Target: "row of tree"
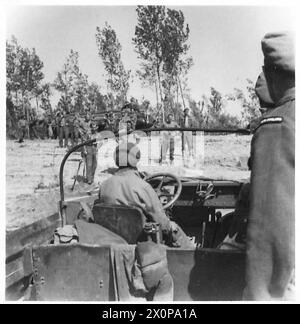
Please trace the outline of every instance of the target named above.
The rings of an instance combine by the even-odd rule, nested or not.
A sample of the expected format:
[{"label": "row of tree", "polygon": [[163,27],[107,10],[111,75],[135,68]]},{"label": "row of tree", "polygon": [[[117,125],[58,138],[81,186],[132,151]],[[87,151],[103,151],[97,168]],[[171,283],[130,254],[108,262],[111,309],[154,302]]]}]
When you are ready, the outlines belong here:
[{"label": "row of tree", "polygon": [[[122,48],[114,29],[106,22],[103,28],[97,27],[95,37],[99,57],[103,63],[107,75],[105,92],[98,84],[89,82],[87,75],[82,72],[79,66],[79,55],[77,51],[71,50],[61,70],[57,74],[55,80],[51,83],[44,82],[43,63],[34,49],[23,48],[14,37],[6,43],[7,74],[7,96],[13,104],[14,109],[9,109],[8,118],[17,119],[17,115],[24,114],[29,118],[30,108],[35,101],[36,110],[41,109],[51,114],[52,110],[50,98],[54,89],[60,93],[61,97],[56,108],[80,112],[84,110],[95,111],[105,111],[119,109],[127,100],[130,80],[136,76],[144,86],[153,88],[156,94],[156,102],[153,106],[145,99],[140,105],[135,98],[131,99],[136,105],[147,109],[156,114],[160,118],[165,119],[165,115],[171,112],[178,118],[183,109],[189,105],[199,126],[208,127],[222,126],[227,127],[239,127],[248,123],[258,115],[258,101],[255,94],[253,82],[249,81],[246,95],[241,89],[235,89],[232,94],[224,96],[212,86],[210,96],[203,96],[200,102],[196,102],[191,98],[187,84],[187,74],[193,63],[193,59],[188,54],[189,46],[188,41],[190,30],[181,11],[167,8],[163,6],[138,6],[136,10],[137,14],[137,22],[132,42],[140,62],[139,69],[134,73],[125,69],[121,56]],[[225,109],[227,101],[240,101],[243,108],[242,118],[238,119],[227,114]]]}]

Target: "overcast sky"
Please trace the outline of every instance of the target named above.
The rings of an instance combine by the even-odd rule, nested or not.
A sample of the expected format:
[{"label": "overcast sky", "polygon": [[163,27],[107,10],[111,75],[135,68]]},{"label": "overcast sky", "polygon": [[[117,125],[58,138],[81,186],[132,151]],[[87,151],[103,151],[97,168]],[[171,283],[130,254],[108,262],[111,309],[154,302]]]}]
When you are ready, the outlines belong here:
[{"label": "overcast sky", "polygon": [[[188,83],[193,98],[199,100],[203,93],[207,93],[212,85],[222,93],[230,93],[235,87],[244,88],[246,79],[249,78],[255,81],[263,63],[260,41],[266,32],[295,29],[295,12],[287,7],[202,7],[181,7],[175,7],[183,11],[186,21],[190,27],[190,36],[189,40],[190,48],[189,55],[193,57],[194,65],[189,73]],[[45,81],[53,82],[56,74],[61,68],[70,49],[78,51],[80,67],[84,73],[88,75],[90,81],[96,81],[106,91],[104,66],[97,54],[95,38],[96,26],[103,27],[106,21],[113,27],[122,46],[122,58],[126,69],[131,69],[134,73],[138,67],[139,62],[132,43],[137,17],[134,6],[129,6],[67,7],[17,7],[9,10],[7,16],[7,38],[15,35],[23,47],[35,47],[38,54],[44,63]],[[141,100],[143,96],[155,102],[155,96],[154,89],[143,89],[136,77],[130,87],[129,94]],[[234,114],[236,108],[231,108]]]}]

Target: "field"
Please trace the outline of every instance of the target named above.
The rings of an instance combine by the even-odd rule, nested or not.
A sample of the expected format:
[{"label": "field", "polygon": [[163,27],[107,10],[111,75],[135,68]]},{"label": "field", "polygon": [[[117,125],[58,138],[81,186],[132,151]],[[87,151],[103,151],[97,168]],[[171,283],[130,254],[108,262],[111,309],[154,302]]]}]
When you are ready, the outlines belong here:
[{"label": "field", "polygon": [[[21,144],[7,139],[6,154],[6,220],[7,230],[12,230],[53,214],[57,211],[59,198],[59,180],[58,176],[60,164],[67,149],[58,148],[57,140],[39,140],[31,141],[27,140]],[[200,137],[196,143],[198,148],[195,159],[188,158],[183,162],[181,154],[181,141],[180,136],[176,138],[175,161],[174,166],[160,166],[157,162],[160,147],[158,138],[153,138],[150,151],[147,142],[143,137],[139,145],[142,153],[142,159],[139,166],[141,170],[151,173],[159,171],[168,171],[180,176],[192,176],[196,177],[203,176],[215,179],[223,179],[245,181],[249,176],[247,165],[250,149],[251,136],[224,135],[216,136],[209,135]],[[98,166],[94,182],[98,184],[111,175],[109,173],[114,167],[112,155],[116,144],[111,142],[106,142],[99,148],[98,157]],[[84,191],[86,187],[82,182],[76,185],[74,193],[70,191],[79,162],[81,158],[80,153],[76,153],[71,156],[65,167],[64,183],[68,189],[67,194],[75,195],[79,191]],[[151,150],[151,161],[147,155]]]}]

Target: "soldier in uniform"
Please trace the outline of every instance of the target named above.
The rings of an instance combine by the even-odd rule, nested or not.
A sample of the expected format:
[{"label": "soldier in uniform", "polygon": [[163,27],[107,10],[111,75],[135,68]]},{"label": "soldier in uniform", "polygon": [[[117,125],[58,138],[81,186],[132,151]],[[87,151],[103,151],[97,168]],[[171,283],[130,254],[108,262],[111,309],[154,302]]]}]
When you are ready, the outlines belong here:
[{"label": "soldier in uniform", "polygon": [[69,141],[70,138],[71,140],[71,146],[73,145],[72,134],[71,132],[73,127],[72,117],[69,112],[66,112],[64,116],[65,121],[64,124],[63,128],[64,130],[64,136],[65,140],[64,147],[68,147]]},{"label": "soldier in uniform", "polygon": [[74,146],[75,136],[74,122],[75,116],[70,114],[68,116],[69,132],[69,138],[71,143],[71,147],[73,147]]},{"label": "soldier in uniform", "polygon": [[62,112],[58,115],[59,134],[59,145],[62,149],[62,147],[66,147],[65,127],[65,114],[66,113]]},{"label": "soldier in uniform", "polygon": [[[183,134],[183,146],[185,153],[186,157],[188,155],[193,155],[193,141],[192,132],[185,131]],[[194,123],[190,115],[190,110],[189,108],[185,108],[184,110],[184,114],[180,121],[180,127],[182,128],[186,128],[188,129],[194,127]],[[186,150],[187,148],[187,152]]]},{"label": "soldier in uniform", "polygon": [[35,111],[32,111],[30,115],[29,128],[29,133],[30,139],[39,138],[38,134],[37,133],[37,117]]},{"label": "soldier in uniform", "polygon": [[[106,204],[117,205],[132,206],[140,208],[147,221],[159,223],[161,227],[164,237],[168,244],[174,247],[182,246],[188,248],[194,248],[194,246],[179,226],[174,222],[169,220],[164,211],[161,203],[152,186],[142,179],[140,173],[138,172],[137,165],[140,159],[141,155],[139,148],[134,143],[121,143],[116,149],[114,156],[115,162],[119,169],[116,174],[102,183],[99,193],[99,198],[98,202]],[[178,233],[178,235],[169,235],[172,233]]]},{"label": "soldier in uniform", "polygon": [[[172,165],[174,161],[175,141],[174,134],[171,133],[173,132],[165,131],[164,131],[162,135],[162,139],[161,156],[160,163],[165,163],[168,150],[169,150],[170,158],[170,164]],[[174,119],[174,115],[170,113],[167,117],[167,121],[163,126],[163,127],[168,128],[175,128],[180,127]]]},{"label": "soldier in uniform", "polygon": [[46,122],[47,120],[47,134],[49,139],[52,139],[54,135],[53,128],[53,120],[51,115],[50,113],[47,117]]},{"label": "soldier in uniform", "polygon": [[[233,216],[232,221],[229,228],[228,234],[223,241],[219,246],[220,249],[225,250],[245,250],[247,241],[247,230],[249,215],[249,210],[250,202],[249,204],[250,184],[247,180],[242,186],[238,197],[236,203],[235,210]],[[263,71],[259,76],[255,86],[255,92],[259,100],[260,106],[260,111],[262,116],[256,119],[252,124],[251,128],[257,128],[267,112],[274,108],[274,103],[270,96],[269,91],[265,77]],[[252,166],[251,158],[249,158],[248,163],[249,170],[251,170]]]},{"label": "soldier in uniform", "polygon": [[17,142],[21,143],[25,142],[24,141],[25,136],[26,138],[27,128],[27,122],[24,115],[22,115],[18,122],[19,134],[20,134],[19,141]]},{"label": "soldier in uniform", "polygon": [[61,133],[61,113],[59,110],[56,114],[55,119],[56,129],[56,133],[59,140],[59,146],[62,147],[63,145],[62,146]]},{"label": "soldier in uniform", "polygon": [[[83,155],[85,159],[86,163],[86,182],[91,185],[94,181],[94,178],[95,172],[97,168],[97,158],[98,152],[97,145],[98,144],[95,143],[87,145],[84,148]],[[83,141],[87,141],[94,138],[96,135],[96,127],[92,120],[91,121],[91,117],[89,113],[87,113],[85,120],[85,121],[80,129],[81,129],[81,136]]]},{"label": "soldier in uniform", "polygon": [[250,202],[249,220],[247,236],[247,264],[246,279],[247,285],[244,298],[254,300],[270,300],[274,298],[289,299],[290,287],[294,269],[295,255],[294,249],[295,241],[294,234],[295,221],[294,217],[295,189],[295,76],[294,48],[293,38],[289,33],[275,33],[266,35],[262,41],[262,48],[264,55],[264,72],[267,82],[270,95],[274,103],[275,108],[268,112],[261,121],[254,134],[251,145],[251,152],[252,170],[250,184]]},{"label": "soldier in uniform", "polygon": [[78,145],[80,134],[80,129],[82,122],[80,118],[79,113],[76,113],[73,122],[73,141],[74,145]]}]

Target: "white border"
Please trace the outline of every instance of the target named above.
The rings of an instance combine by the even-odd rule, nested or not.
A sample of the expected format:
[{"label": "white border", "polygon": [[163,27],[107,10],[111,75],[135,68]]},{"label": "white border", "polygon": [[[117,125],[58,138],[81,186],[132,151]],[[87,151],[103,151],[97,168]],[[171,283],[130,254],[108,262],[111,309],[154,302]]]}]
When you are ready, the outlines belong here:
[{"label": "white border", "polygon": [[[178,6],[178,5],[185,6],[189,5],[224,6],[232,5],[237,6],[293,6],[295,9],[296,30],[300,30],[299,28],[300,20],[297,13],[300,12],[299,0],[288,0],[282,1],[276,0],[262,1],[254,0],[241,2],[237,0],[226,1],[216,0],[204,1],[188,0],[179,2],[173,1],[128,1],[124,2],[115,0],[63,0],[63,4],[61,0],[30,0],[2,0],[0,6],[0,38],[1,42],[0,61],[0,99],[2,110],[0,133],[0,142],[1,152],[0,167],[1,193],[0,197],[1,201],[0,222],[1,233],[0,238],[0,255],[2,262],[0,270],[0,301],[5,302],[5,229],[6,225],[5,218],[5,175],[6,165],[5,161],[6,151],[6,136],[5,123],[6,121],[4,113],[5,109],[5,74],[5,41],[6,37],[5,26],[5,11],[12,6],[29,5],[55,5],[59,6],[66,5],[83,5],[81,6],[93,5],[97,6],[102,5],[137,5],[160,4]],[[296,194],[295,198],[296,204],[296,233],[300,233],[300,222],[297,216],[297,212],[299,209],[299,171],[297,167],[295,176],[296,182]],[[299,114],[297,111],[296,118],[296,162],[298,159],[300,150],[298,137],[299,123]],[[299,253],[296,253],[296,283],[298,282],[299,274]],[[296,251],[298,252],[300,238],[296,235]],[[296,47],[297,59],[299,50],[298,33],[297,35]],[[297,293],[297,302],[300,302],[300,294],[298,288]],[[199,302],[185,302],[181,304],[199,304]],[[296,70],[297,80],[300,73]],[[100,304],[96,302],[90,302],[88,304]],[[298,92],[296,88],[296,95],[298,98]],[[63,304],[69,304],[69,302],[63,302]],[[172,302],[163,304],[174,304]],[[110,306],[116,303],[109,303]],[[296,101],[296,111],[298,110]],[[81,302],[77,304],[86,304]],[[239,304],[242,302],[238,302],[234,304]],[[39,304],[43,304],[41,301]]]}]

